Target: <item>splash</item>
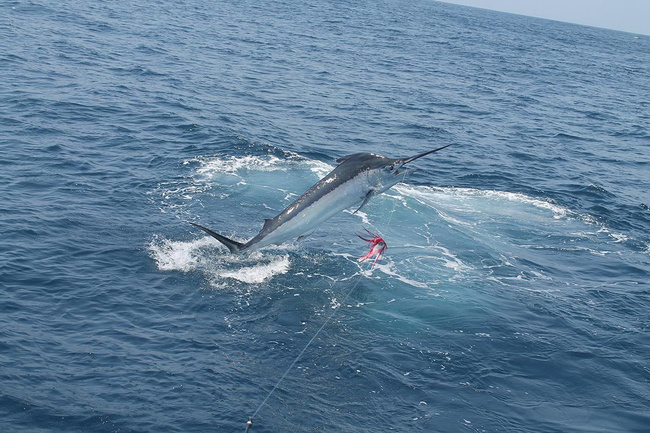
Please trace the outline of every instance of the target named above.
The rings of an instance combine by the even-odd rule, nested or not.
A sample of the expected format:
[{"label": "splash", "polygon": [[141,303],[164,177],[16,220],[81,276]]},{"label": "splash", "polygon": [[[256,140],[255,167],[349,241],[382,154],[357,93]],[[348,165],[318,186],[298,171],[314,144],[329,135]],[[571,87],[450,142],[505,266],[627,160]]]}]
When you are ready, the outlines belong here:
[{"label": "splash", "polygon": [[202,248],[211,247],[213,243],[211,239],[207,237],[192,241],[173,241],[155,236],[149,246],[149,251],[150,255],[156,262],[159,270],[164,271],[171,271],[176,270],[184,272],[189,272],[197,269],[205,265],[205,259],[201,252]]},{"label": "splash", "polygon": [[[561,270],[547,254],[563,254],[562,264],[570,263],[573,254],[585,253],[597,257],[609,256],[635,240],[623,234],[613,233],[589,215],[581,214],[551,200],[515,192],[466,188],[417,186],[402,183],[373,199],[368,208],[352,217],[346,215],[327,223],[318,231],[328,234],[326,238],[317,234],[301,242],[310,251],[349,254],[356,254],[348,242],[359,224],[380,228],[384,238],[391,242],[391,257],[375,269],[386,278],[417,287],[432,287],[440,283],[489,276],[503,282],[524,278],[534,281],[547,278],[549,273],[562,274]],[[191,219],[199,215],[219,227],[227,226],[236,233],[251,233],[255,222],[275,215],[334,167],[326,163],[306,158],[290,152],[259,155],[198,157],[185,161],[187,175],[181,179],[159,185],[161,210],[174,212],[184,219]],[[153,241],[149,250],[161,271],[202,272],[213,286],[227,286],[232,283],[261,284],[290,271],[291,265],[285,246],[278,250],[264,250],[261,256],[232,256],[225,254],[209,238],[187,242],[159,239]]]},{"label": "splash", "polygon": [[274,277],[288,272],[291,265],[288,254],[279,254],[274,250],[264,253],[258,252],[244,256],[228,254],[209,237],[188,241],[175,241],[156,236],[148,246],[149,253],[161,271],[200,272],[210,281],[213,287],[223,287],[228,280],[235,280],[248,284],[259,284],[269,281]]},{"label": "splash", "polygon": [[183,162],[187,165],[198,162],[199,166],[196,170],[196,175],[209,179],[216,175],[223,174],[242,177],[253,172],[286,172],[306,167],[312,172],[322,177],[334,168],[330,165],[320,161],[307,159],[295,153],[286,151],[286,158],[280,158],[273,155],[265,155],[257,156],[253,155],[237,156],[227,156],[199,157]]},{"label": "splash", "polygon": [[[235,270],[229,270],[220,272],[218,277],[225,278],[230,278],[249,284],[260,284],[272,278],[277,275],[286,274],[290,267],[290,262],[287,254],[272,259],[268,264],[260,264],[253,266],[245,267]],[[260,253],[260,260],[264,259]]]}]

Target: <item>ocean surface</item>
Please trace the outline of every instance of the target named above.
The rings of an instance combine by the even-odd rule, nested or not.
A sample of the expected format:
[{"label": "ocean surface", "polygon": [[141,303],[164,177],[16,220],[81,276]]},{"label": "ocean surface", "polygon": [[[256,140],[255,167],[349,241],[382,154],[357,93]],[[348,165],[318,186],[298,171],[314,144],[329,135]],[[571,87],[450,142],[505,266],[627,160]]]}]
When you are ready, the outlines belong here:
[{"label": "ocean surface", "polygon": [[[455,6],[427,0],[228,2],[202,0],[117,2],[20,0],[0,4],[0,432],[243,432],[255,413],[253,432],[649,432],[650,423],[650,37]],[[244,241],[336,165],[335,158],[360,151],[404,158],[451,142],[456,145],[412,163],[417,170],[355,215],[347,211],[331,219],[304,241],[236,256],[187,222],[191,221]],[[384,235],[389,249],[374,269],[358,261],[368,246],[354,235],[365,227]],[[293,368],[288,368],[316,334]]]}]

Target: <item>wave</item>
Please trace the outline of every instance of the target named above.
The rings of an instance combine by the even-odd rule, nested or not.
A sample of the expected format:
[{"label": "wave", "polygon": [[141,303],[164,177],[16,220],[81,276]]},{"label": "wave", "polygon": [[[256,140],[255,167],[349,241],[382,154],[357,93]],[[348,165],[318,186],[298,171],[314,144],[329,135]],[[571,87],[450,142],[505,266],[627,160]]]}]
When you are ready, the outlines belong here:
[{"label": "wave", "polygon": [[553,214],[553,218],[558,219],[578,215],[567,208],[558,205],[548,199],[540,199],[531,197],[521,193],[493,190],[483,190],[472,188],[444,187],[414,186],[403,184],[395,186],[394,189],[404,195],[415,198],[421,198],[434,199],[439,202],[449,202],[449,200],[458,199],[468,200],[475,199],[485,199],[497,201],[503,201],[528,205],[532,206],[538,209],[548,210]]},{"label": "wave", "polygon": [[[389,256],[375,268],[387,277],[418,288],[431,288],[441,282],[488,273],[491,278],[506,280],[521,279],[523,274],[531,279],[549,278],[547,273],[560,272],[558,263],[543,264],[554,260],[527,256],[550,251],[567,255],[573,252],[584,252],[601,257],[620,250],[632,237],[621,233],[614,233],[589,215],[579,213],[550,199],[512,192],[471,188],[421,186],[401,183],[375,199],[349,223],[342,224],[334,219],[324,225],[319,232],[327,234],[303,241],[313,250],[356,255],[362,247],[349,241],[360,225],[369,227],[383,234],[389,245]],[[160,184],[161,210],[179,212],[188,220],[199,216],[218,216],[222,228],[226,223],[235,232],[253,234],[261,227],[262,218],[273,216],[334,167],[324,162],[285,152],[284,157],[269,154],[259,155],[197,157],[186,161],[187,174],[179,181]],[[161,270],[198,271],[208,276],[214,286],[235,280],[247,284],[260,284],[289,271],[292,264],[286,249],[240,256],[225,255],[210,237],[188,241],[177,241],[155,237],[148,249]],[[260,221],[258,227],[250,221]]]}]

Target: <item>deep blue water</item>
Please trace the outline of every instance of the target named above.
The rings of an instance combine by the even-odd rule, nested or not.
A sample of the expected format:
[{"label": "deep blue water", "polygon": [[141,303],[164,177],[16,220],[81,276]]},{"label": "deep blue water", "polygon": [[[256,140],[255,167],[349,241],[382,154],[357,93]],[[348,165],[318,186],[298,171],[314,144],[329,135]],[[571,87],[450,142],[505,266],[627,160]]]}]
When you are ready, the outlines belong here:
[{"label": "deep blue water", "polygon": [[[183,432],[244,431],[245,423],[330,313],[341,307],[255,417],[253,432],[413,432],[650,431],[650,37],[417,0],[272,2],[187,0],[174,2],[50,2],[8,1],[0,5],[0,396],[0,432]],[[335,165],[334,159],[349,153],[371,151],[394,157],[411,155],[452,142],[457,145],[416,162],[418,170],[356,215],[343,212],[305,241],[245,256],[234,256],[185,222],[193,220],[240,240],[246,239]],[[356,263],[367,247],[353,234],[364,226],[382,232],[390,248],[372,272]]]}]

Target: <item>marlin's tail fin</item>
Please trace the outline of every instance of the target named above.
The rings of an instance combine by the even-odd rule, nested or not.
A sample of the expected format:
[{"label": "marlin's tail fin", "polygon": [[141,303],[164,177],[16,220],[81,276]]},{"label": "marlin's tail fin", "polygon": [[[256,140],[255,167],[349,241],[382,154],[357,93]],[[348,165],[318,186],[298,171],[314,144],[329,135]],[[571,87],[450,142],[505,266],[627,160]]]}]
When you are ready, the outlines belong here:
[{"label": "marlin's tail fin", "polygon": [[211,230],[195,223],[189,222],[194,226],[202,230],[210,235],[226,246],[230,251],[232,253],[240,252],[239,251],[244,248],[244,244],[234,241]]}]

